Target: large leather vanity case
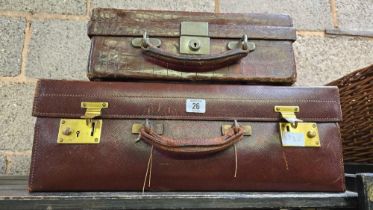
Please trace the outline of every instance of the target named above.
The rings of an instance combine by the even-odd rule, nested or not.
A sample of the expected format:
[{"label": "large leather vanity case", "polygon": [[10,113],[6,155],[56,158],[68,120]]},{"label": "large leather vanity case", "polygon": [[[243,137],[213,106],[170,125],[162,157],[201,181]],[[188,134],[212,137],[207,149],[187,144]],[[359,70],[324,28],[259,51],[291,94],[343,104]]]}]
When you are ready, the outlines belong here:
[{"label": "large leather vanity case", "polygon": [[92,42],[88,70],[88,77],[92,80],[113,80],[136,79],[169,80],[190,80],[274,84],[290,85],[296,81],[296,73],[294,56],[292,45],[296,38],[296,34],[290,17],[286,15],[254,14],[222,14],[162,11],[146,11],[107,9],[94,9],[89,23],[88,32]]},{"label": "large leather vanity case", "polygon": [[334,87],[286,87],[215,84],[190,84],[114,82],[92,82],[41,80],[37,86],[33,111],[33,116],[37,117],[29,183],[29,191],[227,191],[344,191],[344,183],[342,150],[338,123],[341,119],[338,89]]}]

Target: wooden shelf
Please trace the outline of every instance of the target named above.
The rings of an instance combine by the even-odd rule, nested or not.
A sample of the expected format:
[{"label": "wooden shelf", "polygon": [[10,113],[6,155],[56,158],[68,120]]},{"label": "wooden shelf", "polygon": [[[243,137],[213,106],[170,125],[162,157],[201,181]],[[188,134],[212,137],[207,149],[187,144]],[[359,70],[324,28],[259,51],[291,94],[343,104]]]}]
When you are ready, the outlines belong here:
[{"label": "wooden shelf", "polygon": [[[21,209],[182,209],[206,209],[210,208],[221,209],[263,208],[338,208],[369,209],[371,202],[368,198],[361,200],[364,193],[370,190],[365,186],[372,186],[373,174],[362,174],[356,176],[356,180],[361,180],[357,183],[358,189],[363,189],[363,193],[348,191],[341,193],[303,192],[147,192],[143,193],[139,192],[70,192],[48,193],[29,193],[27,190],[27,184],[26,177],[0,177],[0,209],[10,209],[14,210]],[[365,207],[357,203],[366,201],[368,208]]]}]

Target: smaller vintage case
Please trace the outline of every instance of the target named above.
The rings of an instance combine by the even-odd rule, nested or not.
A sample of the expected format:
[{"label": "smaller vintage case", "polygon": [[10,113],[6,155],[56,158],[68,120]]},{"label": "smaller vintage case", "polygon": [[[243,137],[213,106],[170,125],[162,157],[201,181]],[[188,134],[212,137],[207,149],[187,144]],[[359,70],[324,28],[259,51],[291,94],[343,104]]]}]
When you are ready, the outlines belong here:
[{"label": "smaller vintage case", "polygon": [[92,42],[88,68],[88,76],[90,80],[126,80],[130,79],[151,80],[193,80],[214,82],[247,83],[290,85],[296,81],[296,70],[292,45],[296,38],[296,34],[290,17],[286,15],[258,14],[223,14],[163,11],[146,11],[107,9],[94,9],[89,23],[88,34]]}]

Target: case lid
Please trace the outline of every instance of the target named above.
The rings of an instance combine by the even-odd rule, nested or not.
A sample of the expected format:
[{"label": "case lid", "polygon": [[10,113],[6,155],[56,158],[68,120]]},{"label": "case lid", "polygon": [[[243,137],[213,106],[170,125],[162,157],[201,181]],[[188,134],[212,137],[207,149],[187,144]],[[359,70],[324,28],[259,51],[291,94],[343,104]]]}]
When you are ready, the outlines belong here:
[{"label": "case lid", "polygon": [[[125,119],[166,119],[189,120],[225,120],[277,122],[281,120],[280,114],[274,110],[274,106],[300,106],[296,116],[303,121],[322,122],[336,122],[342,119],[338,90],[336,87],[290,87],[264,86],[201,84],[121,82],[96,82],[74,81],[40,80],[38,83],[34,101],[33,116],[42,117],[79,118],[84,115],[86,110],[80,107],[82,102],[108,102],[107,108],[103,109],[100,118]],[[193,103],[199,103],[198,109],[193,111]]]},{"label": "case lid", "polygon": [[292,41],[296,40],[296,32],[293,27],[292,20],[289,15],[275,14],[242,14],[220,13],[181,12],[167,11],[151,11],[133,10],[105,9],[99,8],[93,10],[91,18],[88,25],[88,36],[120,36],[141,37],[145,31],[152,37],[180,37],[180,28],[181,22],[187,21],[192,22],[208,22],[208,32],[210,38],[241,38],[243,34],[247,34],[249,39],[291,40]]}]

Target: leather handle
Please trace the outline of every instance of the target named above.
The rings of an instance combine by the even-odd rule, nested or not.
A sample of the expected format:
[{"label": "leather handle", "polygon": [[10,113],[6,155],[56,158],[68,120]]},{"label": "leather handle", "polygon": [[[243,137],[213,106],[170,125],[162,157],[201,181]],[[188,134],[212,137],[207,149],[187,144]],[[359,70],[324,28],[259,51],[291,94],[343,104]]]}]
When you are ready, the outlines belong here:
[{"label": "leather handle", "polygon": [[141,135],[141,139],[159,149],[174,153],[199,154],[203,154],[217,152],[225,149],[231,146],[242,139],[245,130],[241,127],[235,126],[227,130],[223,136],[207,139],[176,139],[169,137],[158,135],[151,127],[143,126],[140,131]]},{"label": "leather handle", "polygon": [[147,60],[169,69],[184,72],[206,72],[215,70],[229,65],[237,62],[244,57],[248,55],[249,52],[253,50],[253,48],[249,46],[247,41],[247,37],[245,34],[239,48],[232,49],[219,54],[201,55],[197,55],[175,54],[164,51],[151,44],[148,37],[146,37],[146,33],[144,33],[143,41],[141,46],[143,54],[145,55]]}]

